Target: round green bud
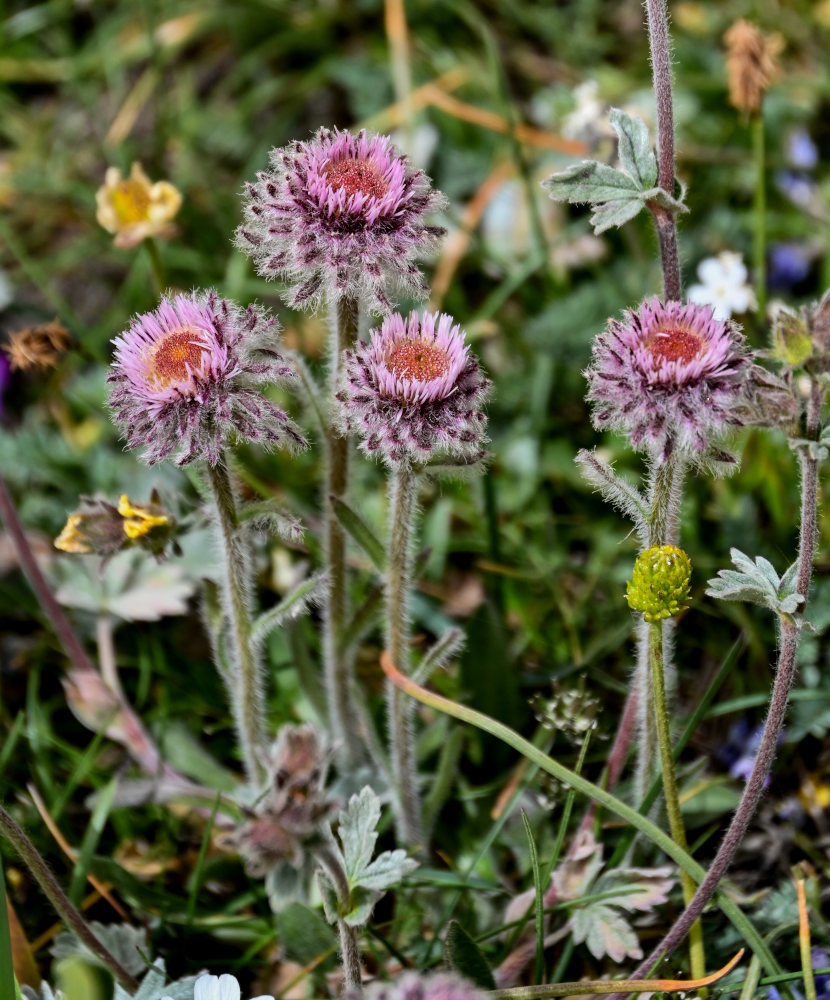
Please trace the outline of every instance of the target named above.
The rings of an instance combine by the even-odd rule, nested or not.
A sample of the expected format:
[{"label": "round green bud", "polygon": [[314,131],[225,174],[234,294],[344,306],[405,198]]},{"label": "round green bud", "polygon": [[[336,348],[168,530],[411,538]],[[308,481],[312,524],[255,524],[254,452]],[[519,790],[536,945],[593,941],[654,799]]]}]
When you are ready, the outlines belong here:
[{"label": "round green bud", "polygon": [[689,557],[682,549],[669,545],[651,547],[642,552],[635,563],[631,580],[628,584],[626,595],[628,604],[633,610],[642,612],[646,622],[654,622],[677,615],[685,606],[689,598],[689,587],[692,567]]}]

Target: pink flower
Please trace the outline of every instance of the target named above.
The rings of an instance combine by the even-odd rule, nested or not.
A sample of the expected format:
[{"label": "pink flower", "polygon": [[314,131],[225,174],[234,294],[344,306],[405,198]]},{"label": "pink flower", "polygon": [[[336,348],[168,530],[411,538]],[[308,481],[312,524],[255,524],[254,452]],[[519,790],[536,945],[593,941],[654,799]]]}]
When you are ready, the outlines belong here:
[{"label": "pink flower", "polygon": [[128,330],[114,340],[115,350],[109,398],[116,422],[121,425],[129,448],[142,447],[148,465],[174,456],[180,466],[201,458],[216,465],[226,442],[233,437],[294,448],[305,447],[305,439],[287,415],[262,394],[258,386],[294,377],[294,371],[271,345],[277,343],[278,325],[268,314],[251,306],[244,310],[211,292],[163,298],[157,310],[134,317]]},{"label": "pink flower", "polygon": [[738,326],[729,320],[715,320],[711,306],[669,302],[665,304],[652,297],[635,310],[627,311],[623,321],[611,320],[607,328],[594,342],[592,364],[585,373],[589,383],[588,399],[594,404],[593,421],[597,429],[619,429],[628,435],[634,447],[656,455],[663,463],[676,450],[698,463],[705,460],[734,461],[725,453],[712,451],[713,444],[729,427],[741,425],[739,412],[746,402],[746,382],[751,360]]},{"label": "pink flower", "polygon": [[370,985],[367,991],[367,1000],[484,1000],[485,995],[470,982],[453,973],[442,972],[424,975],[408,971],[391,983],[376,982]]},{"label": "pink flower", "polygon": [[444,207],[445,197],[433,190],[423,171],[409,169],[407,157],[398,152],[388,137],[321,128],[311,141],[270,151],[271,172],[260,172],[257,183],[247,185],[246,221],[238,230],[237,245],[254,259],[258,273],[267,278],[280,277],[292,283],[287,298],[289,305],[315,308],[323,297],[336,300],[345,295],[364,301],[377,313],[390,311],[390,293],[401,292],[422,297],[426,291],[414,257],[431,249],[445,230],[424,224],[424,214]]},{"label": "pink flower", "polygon": [[471,464],[484,456],[486,417],[479,409],[491,387],[465,342],[463,333],[450,315],[412,312],[407,319],[396,313],[386,318],[379,330],[372,331],[370,343],[361,343],[352,351],[345,352],[345,379],[337,398],[341,401],[344,429],[356,431],[363,439],[360,447],[368,455],[378,454],[390,465],[405,462],[419,466],[441,455]]}]

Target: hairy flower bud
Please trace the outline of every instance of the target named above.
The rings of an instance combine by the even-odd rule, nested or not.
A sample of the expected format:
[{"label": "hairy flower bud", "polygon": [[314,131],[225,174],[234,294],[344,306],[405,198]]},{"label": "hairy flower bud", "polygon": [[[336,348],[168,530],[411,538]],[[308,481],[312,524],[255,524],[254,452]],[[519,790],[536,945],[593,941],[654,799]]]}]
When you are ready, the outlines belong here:
[{"label": "hairy flower bud", "polygon": [[642,552],[635,563],[631,580],[628,585],[626,596],[629,605],[633,610],[642,612],[646,622],[656,622],[676,615],[685,607],[688,600],[691,571],[691,563],[686,553],[680,548],[668,545],[650,547]]}]

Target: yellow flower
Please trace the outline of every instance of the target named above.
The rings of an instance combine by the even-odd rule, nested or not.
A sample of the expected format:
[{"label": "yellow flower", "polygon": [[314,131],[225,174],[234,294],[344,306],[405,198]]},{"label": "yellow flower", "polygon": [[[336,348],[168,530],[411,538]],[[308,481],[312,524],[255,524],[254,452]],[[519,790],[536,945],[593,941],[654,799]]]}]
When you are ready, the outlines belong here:
[{"label": "yellow flower", "polygon": [[115,245],[124,248],[133,247],[147,237],[168,236],[172,233],[171,221],[179,210],[182,200],[180,192],[168,181],[151,182],[138,162],[134,162],[129,177],[123,179],[119,169],[114,167],[107,168],[104,184],[96,192],[97,211],[95,216],[100,225],[109,232],[115,234]]},{"label": "yellow flower", "polygon": [[689,597],[689,588],[691,573],[691,561],[683,550],[671,545],[650,547],[641,553],[635,563],[631,580],[628,585],[626,596],[628,604],[633,610],[642,612],[647,622],[654,622],[676,615],[685,607]]},{"label": "yellow flower", "polygon": [[54,542],[55,549],[74,554],[88,554],[93,551],[85,534],[80,529],[87,518],[81,514],[70,514],[68,518],[66,524]]},{"label": "yellow flower", "polygon": [[118,512],[124,520],[123,525],[124,532],[132,541],[145,535],[155,527],[167,526],[171,523],[167,516],[153,514],[149,508],[131,504],[127,495],[120,495],[118,506]]}]

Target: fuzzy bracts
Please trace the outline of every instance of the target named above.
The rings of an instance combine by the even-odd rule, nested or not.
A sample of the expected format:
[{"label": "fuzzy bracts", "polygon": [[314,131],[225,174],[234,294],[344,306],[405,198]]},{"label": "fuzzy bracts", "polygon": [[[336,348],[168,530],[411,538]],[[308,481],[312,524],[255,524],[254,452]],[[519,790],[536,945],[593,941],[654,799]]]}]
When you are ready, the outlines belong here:
[{"label": "fuzzy bracts", "polygon": [[345,352],[344,381],[336,397],[342,405],[340,417],[344,432],[355,432],[363,439],[359,447],[368,455],[380,457],[391,468],[403,463],[418,467],[441,456],[471,465],[484,456],[486,442],[486,417],[480,409],[491,387],[464,340],[464,334],[449,315],[412,312],[407,319],[396,313],[386,319],[379,330],[372,331],[370,342],[360,344],[352,351]]},{"label": "fuzzy bracts", "polygon": [[388,137],[321,128],[309,142],[298,142],[270,152],[271,171],[260,172],[256,183],[247,185],[246,221],[237,231],[237,245],[253,258],[258,273],[265,278],[283,278],[291,284],[285,301],[293,307],[315,308],[322,299],[337,300],[346,295],[364,303],[381,315],[391,309],[390,298],[399,293],[422,298],[427,292],[414,258],[430,251],[446,230],[425,224],[424,216],[446,206],[445,196],[431,189],[429,179],[422,171],[409,169],[406,156],[398,152]]},{"label": "fuzzy bracts", "polygon": [[616,429],[627,433],[634,448],[647,451],[663,463],[675,452],[700,465],[708,460],[734,461],[729,455],[713,447],[730,427],[741,425],[740,412],[746,405],[746,385],[751,359],[737,324],[715,319],[709,306],[660,301],[652,297],[635,310],[627,311],[622,321],[610,320],[607,330],[594,341],[592,364],[585,373],[589,383],[588,400],[594,404],[593,419],[596,429]]},{"label": "fuzzy bracts", "polygon": [[278,324],[268,313],[250,306],[246,310],[210,292],[164,298],[156,311],[135,316],[128,330],[116,337],[109,402],[129,448],[143,448],[143,456],[149,465],[170,458],[183,466],[201,458],[216,466],[225,443],[234,438],[297,449],[306,446],[305,438],[285,413],[264,396],[259,387],[294,377],[295,373],[278,351]]}]

